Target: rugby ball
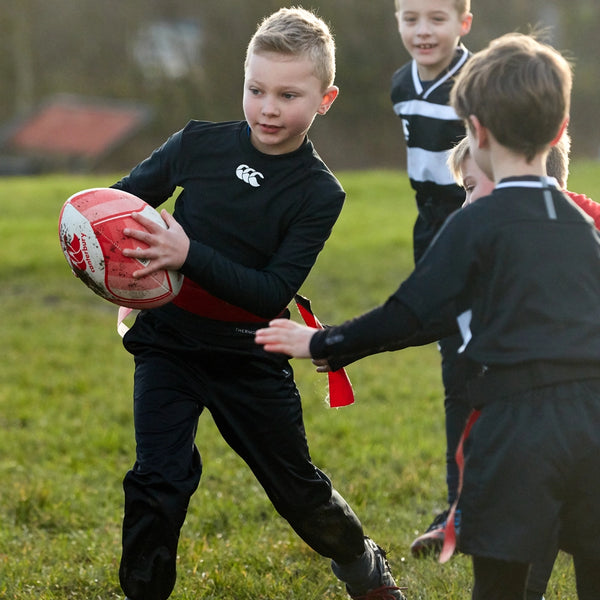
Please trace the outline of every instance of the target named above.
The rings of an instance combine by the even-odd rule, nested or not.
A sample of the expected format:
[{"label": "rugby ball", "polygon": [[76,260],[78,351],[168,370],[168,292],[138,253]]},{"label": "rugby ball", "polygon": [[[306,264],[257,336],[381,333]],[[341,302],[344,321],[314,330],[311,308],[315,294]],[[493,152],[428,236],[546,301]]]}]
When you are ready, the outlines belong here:
[{"label": "rugby ball", "polygon": [[131,213],[140,213],[162,226],[167,226],[158,212],[143,200],[129,193],[111,188],[94,188],[79,192],[67,199],[62,208],[59,219],[59,235],[62,251],[74,274],[89,288],[99,296],[119,306],[137,309],[155,308],[173,300],[180,290],[183,282],[183,276],[178,272],[163,270],[140,279],[134,279],[132,274],[148,262],[124,256],[121,251],[126,248],[146,248],[147,244],[123,235],[124,228],[143,229],[141,225],[131,217]]}]

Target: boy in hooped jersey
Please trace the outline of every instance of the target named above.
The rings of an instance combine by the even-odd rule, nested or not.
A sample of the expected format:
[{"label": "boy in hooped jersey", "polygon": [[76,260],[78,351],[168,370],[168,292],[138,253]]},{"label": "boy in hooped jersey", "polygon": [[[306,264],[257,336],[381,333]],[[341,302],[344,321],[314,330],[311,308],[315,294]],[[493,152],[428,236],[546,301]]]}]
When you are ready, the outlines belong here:
[{"label": "boy in hooped jersey", "polygon": [[414,229],[413,243],[415,262],[419,259],[448,215],[460,207],[464,199],[464,190],[456,184],[446,164],[448,152],[465,134],[464,125],[449,104],[450,92],[456,77],[471,55],[460,40],[470,31],[472,20],[469,0],[395,0],[396,16],[402,41],[412,59],[393,74],[391,86],[391,98],[395,114],[401,119],[406,143],[407,172],[415,194],[418,214]]},{"label": "boy in hooped jersey", "polygon": [[287,357],[266,352],[254,344],[254,332],[278,314],[289,318],[288,305],[312,268],[341,210],[346,193],[318,155],[306,135],[316,115],[325,115],[336,98],[334,41],[325,22],[304,9],[281,9],[261,22],[247,49],[243,97],[244,121],[218,123],[191,121],[113,187],[138,195],[156,208],[180,188],[173,215],[161,213],[169,229],[161,228],[141,216],[134,216],[149,232],[125,230],[125,234],[150,246],[123,252],[149,263],[133,275],[140,278],[160,269],[178,270],[186,276],[181,292],[170,305],[141,312],[124,338],[124,346],[135,356],[134,399],[136,462],[123,481],[125,495],[120,583],[129,600],[166,600],[175,585],[178,540],[190,499],[200,481],[203,466],[196,442],[197,421],[206,408],[226,441],[248,464],[278,512],[312,549],[331,560],[332,569],[352,597],[404,599],[395,583],[383,550],[363,533],[361,522],[324,473],[311,462],[303,421],[301,401]]},{"label": "boy in hooped jersey", "polygon": [[459,507],[462,513],[459,549],[472,556],[474,580],[472,600],[524,600],[530,565],[552,547],[572,554],[579,600],[600,599],[600,477],[590,475],[600,473],[600,303],[600,238],[592,220],[561,191],[556,180],[545,173],[548,150],[561,136],[567,124],[572,83],[571,66],[557,51],[527,35],[509,34],[494,41],[470,59],[452,91],[452,105],[467,124],[470,152],[480,169],[496,184],[492,193],[456,212],[448,219],[411,275],[384,304],[344,324],[318,331],[279,318],[256,334],[256,341],[270,351],[325,361],[383,351],[414,334],[445,306],[454,304],[454,317],[466,315],[461,327],[464,342],[461,352],[479,368],[479,375],[467,383],[469,401],[480,413],[471,430]]},{"label": "boy in hooped jersey", "polygon": [[[418,213],[413,232],[413,247],[415,263],[419,260],[446,218],[463,204],[465,197],[464,189],[456,183],[447,165],[448,152],[465,134],[465,127],[449,103],[450,92],[456,78],[471,54],[460,41],[470,30],[473,16],[470,11],[470,0],[395,0],[396,17],[402,41],[412,60],[396,71],[392,77],[391,98],[396,115],[402,119],[407,155],[407,172],[415,194]],[[442,363],[446,435],[446,479],[448,508],[456,498],[459,477],[455,459],[455,450],[469,412],[462,383],[469,374],[469,365],[456,353],[462,342],[457,334],[439,340]],[[436,516],[423,534],[416,538],[411,546],[412,555],[419,557],[441,549],[447,509]]]}]

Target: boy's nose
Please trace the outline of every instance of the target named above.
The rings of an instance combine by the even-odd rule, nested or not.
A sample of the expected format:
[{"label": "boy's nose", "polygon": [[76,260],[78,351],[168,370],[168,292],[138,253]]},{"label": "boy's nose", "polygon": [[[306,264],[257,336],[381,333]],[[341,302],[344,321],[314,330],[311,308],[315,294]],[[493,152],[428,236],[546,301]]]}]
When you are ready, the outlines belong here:
[{"label": "boy's nose", "polygon": [[278,114],[279,110],[277,106],[276,102],[266,99],[262,105],[262,111],[261,109],[262,114],[267,115],[273,115]]},{"label": "boy's nose", "polygon": [[430,34],[430,28],[428,22],[425,20],[419,20],[417,24],[416,31],[417,35],[421,35],[421,36]]}]

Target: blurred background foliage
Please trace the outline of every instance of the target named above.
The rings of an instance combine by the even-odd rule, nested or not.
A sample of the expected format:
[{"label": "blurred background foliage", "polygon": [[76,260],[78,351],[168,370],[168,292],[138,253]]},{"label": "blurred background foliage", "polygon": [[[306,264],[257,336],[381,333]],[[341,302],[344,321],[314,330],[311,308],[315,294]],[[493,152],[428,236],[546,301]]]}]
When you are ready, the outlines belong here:
[{"label": "blurred background foliage", "polygon": [[[404,151],[400,124],[392,112],[389,93],[391,73],[409,59],[397,32],[393,0],[310,0],[291,2],[277,0],[48,0],[0,0],[0,79],[0,126],[27,114],[52,94],[62,93],[146,103],[153,111],[152,123],[95,167],[126,171],[190,119],[226,120],[243,118],[241,103],[244,53],[249,39],[261,18],[283,6],[301,5],[314,10],[332,26],[338,48],[336,81],[342,92],[328,116],[317,120],[310,135],[325,160],[333,169],[404,167]],[[597,60],[600,55],[600,2],[596,0],[473,0],[474,23],[471,32],[463,41],[474,52],[484,47],[490,39],[510,31],[528,32],[531,27],[547,29],[546,40],[569,56],[574,63],[575,79],[571,116],[572,156],[599,157],[600,133],[598,122],[600,71]]]}]

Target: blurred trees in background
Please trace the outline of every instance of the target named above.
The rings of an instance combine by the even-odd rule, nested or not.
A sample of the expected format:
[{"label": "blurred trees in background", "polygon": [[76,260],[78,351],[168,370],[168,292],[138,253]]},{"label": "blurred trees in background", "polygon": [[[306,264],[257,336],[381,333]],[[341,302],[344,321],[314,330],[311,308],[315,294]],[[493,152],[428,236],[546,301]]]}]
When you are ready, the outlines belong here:
[{"label": "blurred trees in background", "polygon": [[[126,171],[190,119],[226,120],[243,118],[241,103],[245,48],[260,19],[283,6],[301,5],[313,9],[332,26],[338,47],[336,81],[342,92],[328,116],[316,120],[311,135],[324,159],[333,168],[404,167],[404,150],[400,124],[393,114],[389,97],[390,78],[394,70],[408,60],[396,28],[393,0],[218,0],[21,0],[11,3],[5,0],[0,15],[0,125],[25,114],[49,96],[60,93],[144,102],[154,109],[154,121],[130,143],[115,154],[102,167]],[[600,106],[600,68],[597,63],[600,52],[600,2],[596,0],[473,0],[474,29],[463,41],[473,51],[481,49],[492,38],[510,31],[528,32],[531,25],[548,29],[546,40],[572,58],[576,70],[571,119],[574,155],[599,156],[600,140],[597,113]]]}]

